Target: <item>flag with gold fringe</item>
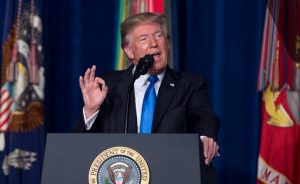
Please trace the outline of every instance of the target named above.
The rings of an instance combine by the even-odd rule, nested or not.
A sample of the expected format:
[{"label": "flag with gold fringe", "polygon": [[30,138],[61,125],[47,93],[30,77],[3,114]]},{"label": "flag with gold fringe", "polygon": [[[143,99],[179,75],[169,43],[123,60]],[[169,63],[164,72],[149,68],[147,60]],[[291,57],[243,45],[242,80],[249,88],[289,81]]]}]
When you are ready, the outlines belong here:
[{"label": "flag with gold fringe", "polygon": [[268,0],[268,4],[266,10],[265,22],[262,42],[261,55],[258,80],[258,90],[263,91],[262,104],[262,126],[260,150],[258,162],[257,183],[295,184],[300,184],[300,178],[299,172],[300,168],[300,133],[300,41],[300,0],[291,0],[287,1],[281,0]]},{"label": "flag with gold fringe", "polygon": [[44,75],[42,37],[42,24],[39,9],[42,0],[6,0],[6,2],[2,49],[1,74],[0,113],[0,163],[2,167],[0,169],[0,184],[11,183],[17,184],[20,183],[27,183],[36,184],[40,183],[43,157],[45,140],[44,121],[44,104],[43,106],[45,80]]},{"label": "flag with gold fringe", "polygon": [[[122,49],[121,48],[120,24],[127,18],[138,13],[147,12],[152,12],[160,14],[164,14],[167,18],[170,17],[170,13],[169,9],[170,5],[170,1],[168,0],[119,0],[118,3],[119,3],[119,7],[117,25],[117,33],[116,46],[115,63],[114,68],[117,70],[121,70],[127,68],[130,63],[128,62],[126,57]],[[170,55],[169,63],[172,67],[172,59]],[[170,21],[168,21],[168,22],[168,27],[172,26]],[[170,27],[169,30],[171,30]]]}]

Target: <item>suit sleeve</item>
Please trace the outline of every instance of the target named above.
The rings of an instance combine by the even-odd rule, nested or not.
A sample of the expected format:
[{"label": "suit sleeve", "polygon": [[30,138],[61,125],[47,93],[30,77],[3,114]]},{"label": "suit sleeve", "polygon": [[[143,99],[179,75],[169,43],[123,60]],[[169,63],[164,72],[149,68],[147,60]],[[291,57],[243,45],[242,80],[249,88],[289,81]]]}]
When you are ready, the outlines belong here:
[{"label": "suit sleeve", "polygon": [[73,130],[74,133],[82,133],[87,132],[85,125],[83,114],[81,114],[79,118],[77,120],[77,122],[76,122],[74,127]]},{"label": "suit sleeve", "polygon": [[198,80],[193,77],[194,78],[192,83],[190,87],[192,90],[191,96],[189,100],[188,107],[187,117],[188,119],[188,128],[189,132],[193,132],[198,133],[201,135],[207,136],[213,138],[217,141],[217,136],[219,128],[219,120],[216,115],[209,101],[207,94],[207,84],[204,78],[198,76]]}]

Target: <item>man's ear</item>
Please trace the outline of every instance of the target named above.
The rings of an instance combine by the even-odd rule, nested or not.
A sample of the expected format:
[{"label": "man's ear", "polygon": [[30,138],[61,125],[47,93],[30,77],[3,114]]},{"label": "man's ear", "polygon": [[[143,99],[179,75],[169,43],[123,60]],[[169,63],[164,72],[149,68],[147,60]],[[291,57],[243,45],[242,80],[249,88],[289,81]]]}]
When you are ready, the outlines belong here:
[{"label": "man's ear", "polygon": [[124,49],[124,51],[129,59],[132,60],[134,59],[133,51],[132,50],[129,46],[125,46]]},{"label": "man's ear", "polygon": [[166,39],[167,47],[168,51],[170,49],[171,41],[170,37],[169,35]]}]

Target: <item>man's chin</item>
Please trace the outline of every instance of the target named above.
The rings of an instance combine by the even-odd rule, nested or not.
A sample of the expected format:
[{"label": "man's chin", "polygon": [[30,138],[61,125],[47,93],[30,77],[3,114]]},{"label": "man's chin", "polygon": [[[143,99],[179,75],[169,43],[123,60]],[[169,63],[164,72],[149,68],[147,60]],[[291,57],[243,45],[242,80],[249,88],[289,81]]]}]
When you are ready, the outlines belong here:
[{"label": "man's chin", "polygon": [[166,67],[162,67],[164,68],[160,68],[156,69],[158,68],[153,68],[149,69],[149,72],[147,72],[151,75],[157,75],[161,73],[165,70]]}]

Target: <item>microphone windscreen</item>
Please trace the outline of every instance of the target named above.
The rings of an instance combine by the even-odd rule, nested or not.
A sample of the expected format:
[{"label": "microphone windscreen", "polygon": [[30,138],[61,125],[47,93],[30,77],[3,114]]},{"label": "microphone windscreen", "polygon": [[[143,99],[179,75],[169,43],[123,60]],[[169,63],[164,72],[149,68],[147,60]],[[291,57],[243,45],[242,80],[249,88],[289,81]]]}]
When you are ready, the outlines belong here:
[{"label": "microphone windscreen", "polygon": [[146,64],[147,62],[148,67],[151,68],[154,62],[154,57],[152,55],[148,54],[144,56],[143,59]]}]

